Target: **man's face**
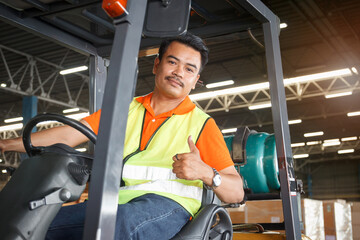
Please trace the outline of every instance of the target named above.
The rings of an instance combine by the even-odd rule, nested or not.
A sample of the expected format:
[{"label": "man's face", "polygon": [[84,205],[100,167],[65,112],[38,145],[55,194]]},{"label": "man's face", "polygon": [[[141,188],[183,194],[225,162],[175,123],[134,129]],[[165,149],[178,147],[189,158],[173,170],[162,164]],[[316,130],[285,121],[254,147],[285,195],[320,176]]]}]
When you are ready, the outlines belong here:
[{"label": "man's face", "polygon": [[164,54],[161,61],[157,58],[155,60],[153,71],[155,75],[155,89],[154,91],[166,97],[174,99],[184,99],[189,94],[191,90],[195,88],[196,83],[200,77],[199,72],[201,64],[201,56],[199,52],[181,43],[174,41],[168,47],[168,48]]}]

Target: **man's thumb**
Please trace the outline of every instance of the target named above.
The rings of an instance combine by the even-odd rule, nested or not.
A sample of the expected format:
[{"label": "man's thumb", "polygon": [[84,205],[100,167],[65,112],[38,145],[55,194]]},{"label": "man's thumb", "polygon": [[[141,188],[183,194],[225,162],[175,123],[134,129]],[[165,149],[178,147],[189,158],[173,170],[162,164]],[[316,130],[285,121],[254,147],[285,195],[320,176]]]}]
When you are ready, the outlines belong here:
[{"label": "man's thumb", "polygon": [[198,152],[198,150],[192,139],[192,138],[191,134],[188,138],[188,144],[191,152]]}]

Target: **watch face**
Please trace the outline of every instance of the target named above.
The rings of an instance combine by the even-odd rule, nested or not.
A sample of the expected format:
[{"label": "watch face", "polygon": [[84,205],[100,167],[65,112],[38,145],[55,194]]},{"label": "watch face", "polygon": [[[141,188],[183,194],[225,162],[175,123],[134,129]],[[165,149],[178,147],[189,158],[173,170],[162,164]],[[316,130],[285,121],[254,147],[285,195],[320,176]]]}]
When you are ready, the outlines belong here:
[{"label": "watch face", "polygon": [[218,174],[216,174],[213,179],[213,183],[215,187],[216,185],[216,187],[220,185],[221,183],[221,176]]}]

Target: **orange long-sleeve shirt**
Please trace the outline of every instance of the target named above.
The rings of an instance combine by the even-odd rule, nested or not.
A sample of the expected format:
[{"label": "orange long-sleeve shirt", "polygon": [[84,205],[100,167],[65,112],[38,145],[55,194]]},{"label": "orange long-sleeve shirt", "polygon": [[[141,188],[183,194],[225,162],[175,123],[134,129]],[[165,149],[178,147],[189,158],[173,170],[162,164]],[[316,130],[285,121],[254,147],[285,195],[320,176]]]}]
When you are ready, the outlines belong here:
[{"label": "orange long-sleeve shirt", "polygon": [[[196,143],[196,147],[199,149],[201,158],[205,163],[219,171],[230,166],[234,165],[222,135],[214,120],[211,117],[206,123]],[[174,114],[179,115],[185,114],[191,111],[196,107],[187,96],[181,104],[171,111],[155,116],[154,112],[150,104],[152,93],[148,94],[148,95],[136,98],[138,102],[142,103],[146,110],[146,112],[140,146],[141,150],[143,150],[153,134],[156,130],[166,119]],[[98,131],[101,114],[101,109],[93,114],[83,119],[88,122],[92,129],[97,135]]]}]

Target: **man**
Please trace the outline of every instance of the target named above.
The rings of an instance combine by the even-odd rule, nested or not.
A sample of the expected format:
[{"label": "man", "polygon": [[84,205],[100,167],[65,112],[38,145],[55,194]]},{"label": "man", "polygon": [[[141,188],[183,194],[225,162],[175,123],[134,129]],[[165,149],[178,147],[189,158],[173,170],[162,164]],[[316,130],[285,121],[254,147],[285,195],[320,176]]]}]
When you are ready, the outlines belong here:
[{"label": "man", "polygon": [[[166,40],[160,46],[159,55],[155,60],[153,70],[155,77],[155,87],[153,92],[145,96],[134,99],[130,106],[125,140],[123,178],[124,186],[120,187],[115,239],[171,239],[200,208],[203,184],[208,188],[212,188],[218,197],[224,202],[241,202],[244,194],[241,178],[234,167],[222,136],[214,120],[195,106],[190,100],[188,96],[190,92],[195,86],[208,59],[208,50],[201,39],[191,34],[186,34],[179,37]],[[49,228],[47,239],[80,239],[82,235],[86,202],[68,207],[63,207]],[[64,126],[32,134],[33,145],[48,145],[59,142],[74,146],[89,140],[80,133],[68,126]],[[24,151],[22,144],[20,139],[0,141],[0,148],[4,151]],[[101,110],[80,121],[98,133]]]}]

